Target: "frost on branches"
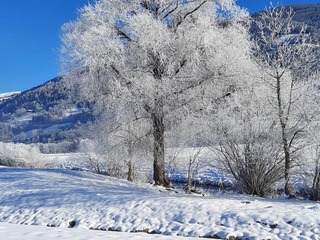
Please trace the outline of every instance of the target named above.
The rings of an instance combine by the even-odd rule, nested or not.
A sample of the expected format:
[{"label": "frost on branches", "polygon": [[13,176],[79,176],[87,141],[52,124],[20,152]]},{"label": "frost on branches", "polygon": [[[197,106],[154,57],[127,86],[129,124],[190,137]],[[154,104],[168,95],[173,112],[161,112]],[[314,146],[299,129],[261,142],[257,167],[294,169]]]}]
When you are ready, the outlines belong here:
[{"label": "frost on branches", "polygon": [[318,53],[319,49],[318,45],[314,44],[304,25],[296,29],[294,23],[293,18],[294,14],[291,8],[288,12],[284,7],[276,8],[271,7],[265,11],[260,13],[259,20],[255,23],[259,33],[256,38],[255,53],[257,61],[262,67],[261,79],[269,86],[272,91],[268,101],[270,102],[278,116],[279,130],[281,134],[281,143],[283,151],[285,170],[284,169],[285,189],[285,194],[288,195],[292,194],[290,183],[291,169],[293,165],[293,160],[297,159],[297,153],[304,147],[309,126],[319,117],[319,106],[317,102],[319,92],[318,87],[318,76],[313,75],[314,69],[318,67]]},{"label": "frost on branches", "polygon": [[248,14],[237,7],[232,1],[188,0],[127,1],[99,0],[95,4],[86,6],[81,9],[78,20],[64,26],[63,41],[63,61],[67,82],[81,90],[83,95],[90,99],[94,99],[100,107],[112,109],[113,119],[117,129],[124,128],[136,129],[143,123],[144,136],[151,136],[153,148],[154,181],[156,185],[167,186],[169,183],[164,173],[165,159],[165,134],[173,124],[177,124],[193,112],[202,111],[222,98],[230,94],[226,88],[239,76],[241,71],[246,67],[249,49],[247,30],[243,23]]}]

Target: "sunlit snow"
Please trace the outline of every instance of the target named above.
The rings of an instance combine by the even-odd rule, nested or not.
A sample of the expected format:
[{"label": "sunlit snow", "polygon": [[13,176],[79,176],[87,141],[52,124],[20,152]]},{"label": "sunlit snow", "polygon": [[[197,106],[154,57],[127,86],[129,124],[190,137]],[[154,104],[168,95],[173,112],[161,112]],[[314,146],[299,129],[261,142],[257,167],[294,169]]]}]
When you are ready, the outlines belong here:
[{"label": "sunlit snow", "polygon": [[[179,191],[174,191],[146,184],[136,184],[125,181],[91,173],[67,170],[48,170],[1,167],[0,172],[0,222],[16,224],[49,226],[60,228],[52,231],[63,231],[63,234],[70,234],[69,231],[59,230],[71,227],[75,229],[85,229],[109,230],[125,232],[137,232],[142,231],[172,236],[213,237],[225,238],[231,235],[246,239],[320,239],[320,208],[318,202],[305,201],[294,199],[265,199],[236,194],[218,193],[212,196],[187,195]],[[9,235],[13,227],[9,225],[0,225],[0,237]],[[85,239],[82,230],[72,239]],[[21,229],[30,233],[34,230]],[[154,239],[152,235],[144,235]],[[43,227],[39,231],[43,231]]]}]

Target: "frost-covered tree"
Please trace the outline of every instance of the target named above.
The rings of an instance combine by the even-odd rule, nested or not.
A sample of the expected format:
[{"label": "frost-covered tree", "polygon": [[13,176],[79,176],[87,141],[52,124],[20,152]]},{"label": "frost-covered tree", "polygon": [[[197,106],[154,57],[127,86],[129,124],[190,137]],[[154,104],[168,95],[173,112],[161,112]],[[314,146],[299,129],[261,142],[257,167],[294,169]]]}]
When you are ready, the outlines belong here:
[{"label": "frost-covered tree", "polygon": [[313,118],[314,112],[305,112],[303,108],[310,99],[310,92],[313,92],[313,84],[307,81],[315,64],[316,56],[315,47],[310,40],[310,36],[307,33],[305,27],[299,29],[295,28],[293,18],[294,14],[291,8],[289,11],[282,7],[275,8],[272,7],[260,13],[259,20],[255,23],[258,30],[256,41],[255,55],[262,67],[264,73],[261,78],[273,91],[269,101],[273,106],[278,116],[282,141],[281,140],[285,163],[285,194],[289,195],[291,193],[290,184],[290,170],[292,166],[293,155],[302,146],[299,142],[308,123]]},{"label": "frost-covered tree", "polygon": [[306,163],[302,164],[301,168],[303,171],[303,176],[305,180],[306,184],[305,189],[307,193],[308,193],[311,200],[315,200],[316,201],[320,199],[320,154],[319,133],[320,129],[319,128],[319,124],[314,124],[313,126],[309,128],[309,132],[308,136],[310,140],[309,145],[309,146],[304,149],[305,151],[305,155],[307,155],[307,159],[308,161]]},{"label": "frost-covered tree", "polygon": [[319,136],[320,128],[319,120],[320,114],[319,115],[320,98],[320,94],[319,76],[316,76],[313,81],[313,85],[317,86],[316,93],[308,92],[309,97],[310,101],[303,105],[302,108],[305,114],[315,113],[309,122],[304,132],[305,144],[303,145],[307,146],[303,149],[303,153],[304,157],[303,160],[299,166],[303,173],[303,177],[307,185],[306,188],[307,193],[309,193],[312,200],[320,200],[320,134]]},{"label": "frost-covered tree", "polygon": [[8,166],[31,167],[45,167],[47,163],[41,161],[39,148],[37,146],[33,145],[27,145],[19,143],[15,144],[16,143],[6,143],[0,142],[0,165]]},{"label": "frost-covered tree", "polygon": [[216,100],[230,94],[227,90],[223,91],[222,88],[231,85],[227,82],[242,71],[238,64],[245,62],[249,49],[247,35],[247,30],[243,25],[243,19],[248,14],[236,6],[232,0],[134,0],[130,1],[98,0],[92,5],[88,5],[81,9],[78,21],[64,25],[63,42],[63,61],[67,81],[75,86],[79,86],[85,96],[94,100],[103,107],[116,110],[114,121],[119,121],[123,118],[130,119],[132,128],[141,121],[148,119],[147,124],[153,138],[153,157],[154,181],[156,185],[168,185],[164,170],[165,166],[165,133],[167,127],[177,123],[188,114],[188,109],[199,110],[208,104],[214,104]]}]

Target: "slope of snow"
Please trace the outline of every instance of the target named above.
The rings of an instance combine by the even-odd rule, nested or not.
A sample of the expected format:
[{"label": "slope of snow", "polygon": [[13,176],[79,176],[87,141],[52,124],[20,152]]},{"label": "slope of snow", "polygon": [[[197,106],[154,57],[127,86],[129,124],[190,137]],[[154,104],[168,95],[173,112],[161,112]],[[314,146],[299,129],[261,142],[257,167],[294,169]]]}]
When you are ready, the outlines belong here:
[{"label": "slope of snow", "polygon": [[5,100],[13,96],[14,95],[21,93],[19,92],[9,92],[5,93],[0,93],[0,102]]},{"label": "slope of snow", "polygon": [[116,179],[84,172],[80,172],[68,170],[50,170],[14,168],[2,167],[0,171],[0,222],[31,225],[38,225],[64,228],[108,230],[127,232],[137,232],[142,231],[174,236],[208,237],[225,238],[232,235],[245,239],[320,239],[320,203],[308,201],[281,199],[264,199],[241,195],[234,195],[221,193],[211,196],[186,195],[182,193],[148,185],[139,185]]}]

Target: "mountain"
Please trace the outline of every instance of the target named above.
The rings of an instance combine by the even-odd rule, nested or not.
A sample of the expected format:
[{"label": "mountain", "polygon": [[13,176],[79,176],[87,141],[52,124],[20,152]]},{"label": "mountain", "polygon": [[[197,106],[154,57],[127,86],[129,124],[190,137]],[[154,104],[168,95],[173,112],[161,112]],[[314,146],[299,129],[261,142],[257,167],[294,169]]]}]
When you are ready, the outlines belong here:
[{"label": "mountain", "polygon": [[0,94],[0,141],[10,142],[12,141],[16,142],[31,143],[40,142],[45,143],[63,141],[74,141],[75,137],[80,135],[81,125],[93,120],[92,105],[80,101],[74,98],[72,93],[68,89],[64,87],[63,82],[61,78],[56,78],[49,81],[44,84],[23,92]]},{"label": "mountain", "polygon": [[315,31],[319,31],[320,29],[320,3],[316,4],[309,4],[293,5],[288,7],[292,8],[295,14],[294,17],[294,21],[296,21],[296,23],[304,23],[311,29]]},{"label": "mountain", "polygon": [[21,92],[10,92],[6,93],[0,94],[0,103],[1,103],[11,98],[20,93]]},{"label": "mountain", "polygon": [[[311,34],[311,35],[316,42],[320,42],[320,3],[316,4],[304,4],[294,5],[284,6],[284,8],[289,10],[290,8],[292,9],[294,13],[294,17],[293,17],[295,28],[292,33],[294,33],[301,28],[302,24],[305,24],[307,27],[307,33]],[[260,16],[261,11],[252,15],[253,22],[254,21],[258,21]],[[253,25],[251,30],[253,34],[257,34],[257,30],[253,23]]]},{"label": "mountain", "polygon": [[[305,34],[308,38],[308,42],[313,46],[313,54],[318,57],[320,54],[320,4],[302,4],[298,5],[293,5],[280,7],[285,9],[284,13],[290,10],[294,11],[292,16],[293,18],[293,26],[291,30],[290,28],[290,33],[286,36],[281,36],[282,38],[287,39],[292,39],[296,37],[301,31],[302,27],[305,27]],[[252,22],[250,30],[252,38],[257,40],[262,36],[257,26],[257,22],[261,21],[261,14],[265,11],[261,11],[252,15]],[[312,73],[318,73],[320,65],[320,58],[316,58],[318,59],[314,62],[312,66],[310,66],[308,70]],[[299,72],[295,72],[296,75],[299,79]],[[283,18],[285,21],[285,13]]]}]

